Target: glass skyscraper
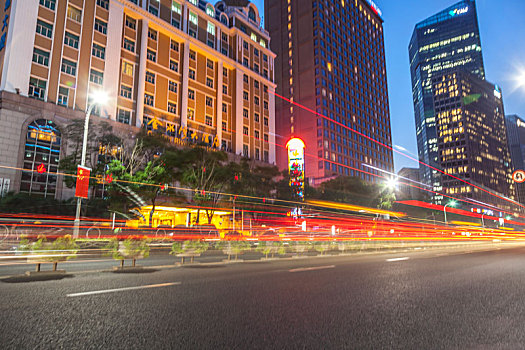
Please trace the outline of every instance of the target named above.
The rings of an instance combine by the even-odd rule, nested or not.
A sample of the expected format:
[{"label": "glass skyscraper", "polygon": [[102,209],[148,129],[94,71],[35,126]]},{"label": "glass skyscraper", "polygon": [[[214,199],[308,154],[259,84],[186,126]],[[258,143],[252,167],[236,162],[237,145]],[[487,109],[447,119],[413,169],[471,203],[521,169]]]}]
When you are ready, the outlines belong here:
[{"label": "glass skyscraper", "polygon": [[[419,160],[441,170],[438,148],[438,136],[436,124],[436,113],[434,106],[432,78],[457,70],[465,71],[485,80],[485,75],[475,1],[471,0],[464,0],[424,20],[416,25],[409,45],[409,53],[418,150]],[[422,164],[420,168],[422,182],[432,185],[435,191],[442,191],[443,189],[440,173]]]}]

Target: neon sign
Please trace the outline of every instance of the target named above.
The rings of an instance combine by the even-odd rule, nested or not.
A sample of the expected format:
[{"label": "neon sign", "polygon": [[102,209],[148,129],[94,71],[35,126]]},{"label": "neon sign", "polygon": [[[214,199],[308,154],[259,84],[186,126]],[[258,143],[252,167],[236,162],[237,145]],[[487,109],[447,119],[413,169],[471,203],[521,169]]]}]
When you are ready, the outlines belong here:
[{"label": "neon sign", "polygon": [[371,7],[375,14],[382,18],[382,12],[378,6],[371,0],[367,0],[367,2]]},{"label": "neon sign", "polygon": [[304,198],[304,179],[305,181],[304,167],[305,163],[304,158],[304,152],[305,144],[301,139],[297,138],[291,138],[286,145],[288,153],[288,167],[290,178],[290,186],[294,195],[298,197],[302,201]]},{"label": "neon sign", "polygon": [[449,15],[453,17],[457,15],[459,15],[467,13],[469,11],[469,7],[467,6],[466,6],[462,8],[457,8],[449,12]]}]

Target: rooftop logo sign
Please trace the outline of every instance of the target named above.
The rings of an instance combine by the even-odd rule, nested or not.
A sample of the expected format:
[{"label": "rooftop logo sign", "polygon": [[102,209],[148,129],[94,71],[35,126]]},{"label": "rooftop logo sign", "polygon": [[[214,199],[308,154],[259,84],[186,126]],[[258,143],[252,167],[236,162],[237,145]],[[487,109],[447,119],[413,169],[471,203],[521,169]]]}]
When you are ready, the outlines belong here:
[{"label": "rooftop logo sign", "polygon": [[467,6],[466,6],[462,8],[457,8],[453,10],[450,11],[449,14],[452,17],[463,14],[467,13],[469,11],[469,7]]},{"label": "rooftop logo sign", "polygon": [[367,2],[371,7],[374,12],[380,17],[382,17],[382,12],[378,6],[371,0],[367,0]]}]

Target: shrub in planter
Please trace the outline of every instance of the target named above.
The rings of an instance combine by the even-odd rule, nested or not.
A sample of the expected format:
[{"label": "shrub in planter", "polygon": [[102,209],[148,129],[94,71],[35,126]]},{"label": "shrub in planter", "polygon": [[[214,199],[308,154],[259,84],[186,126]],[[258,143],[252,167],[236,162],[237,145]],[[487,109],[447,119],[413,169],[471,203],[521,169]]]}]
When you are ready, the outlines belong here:
[{"label": "shrub in planter", "polygon": [[181,264],[184,264],[185,257],[190,257],[192,264],[195,256],[200,256],[201,254],[209,249],[208,243],[196,240],[190,241],[192,240],[188,240],[183,242],[174,242],[171,249],[170,254],[175,255],[181,258]]},{"label": "shrub in planter", "polygon": [[110,251],[114,259],[122,261],[120,267],[123,268],[125,259],[132,259],[132,266],[135,267],[137,259],[143,259],[149,257],[150,248],[145,239],[137,238],[129,238],[123,241],[118,241],[118,239],[114,239],[109,243],[107,247]]},{"label": "shrub in planter", "polygon": [[292,251],[298,254],[299,256],[306,252],[310,249],[311,243],[302,241],[295,241],[291,247]]},{"label": "shrub in planter", "polygon": [[319,241],[321,242],[315,242],[314,247],[314,249],[323,255],[325,254],[323,253],[329,250],[330,250],[331,246],[330,247],[330,242],[325,242]]},{"label": "shrub in planter", "polygon": [[259,244],[256,250],[260,252],[265,255],[266,260],[267,259],[269,254],[271,254],[273,259],[276,254],[283,255],[286,253],[286,249],[283,243],[281,242],[261,241],[263,242],[259,242]]},{"label": "shrub in planter", "polygon": [[245,241],[235,241],[231,240],[229,241],[222,241],[218,242],[216,246],[217,248],[222,250],[224,254],[228,255],[228,260],[231,260],[231,256],[233,255],[235,256],[235,260],[237,260],[239,254],[243,254],[246,251],[250,250],[251,248],[250,244]]},{"label": "shrub in planter", "polygon": [[36,263],[36,271],[40,271],[41,264],[48,262],[53,263],[53,271],[57,271],[58,262],[66,261],[75,257],[78,250],[78,246],[75,241],[69,234],[58,238],[54,241],[47,241],[46,236],[40,235],[36,242],[30,242],[27,238],[23,238],[20,242],[18,249],[18,251],[32,256],[27,260]]}]

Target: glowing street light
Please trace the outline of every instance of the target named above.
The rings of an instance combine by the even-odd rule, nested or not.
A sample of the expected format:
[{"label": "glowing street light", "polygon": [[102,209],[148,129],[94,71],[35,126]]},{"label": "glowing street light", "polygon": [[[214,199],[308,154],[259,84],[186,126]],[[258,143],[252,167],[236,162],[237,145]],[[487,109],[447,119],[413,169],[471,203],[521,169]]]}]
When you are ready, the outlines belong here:
[{"label": "glowing street light", "polygon": [[398,184],[398,179],[393,177],[388,179],[387,178],[386,185],[387,187],[392,190],[395,190]]},{"label": "glowing street light", "polygon": [[445,224],[447,224],[448,225],[446,213],[446,208],[447,206],[454,207],[456,206],[457,202],[455,201],[450,201],[449,203],[445,204],[444,209],[444,214]]},{"label": "glowing street light", "polygon": [[[88,135],[89,119],[93,109],[97,105],[101,106],[106,105],[109,100],[109,97],[107,93],[101,90],[97,90],[90,94],[91,99],[91,103],[88,107],[85,118],[84,130],[82,147],[82,151],[81,162],[80,166],[83,167],[85,166],[85,161],[87,150],[87,139]],[[79,196],[77,199],[76,214],[74,224],[73,238],[78,238],[79,234],[80,219],[81,203],[81,199]]]}]

